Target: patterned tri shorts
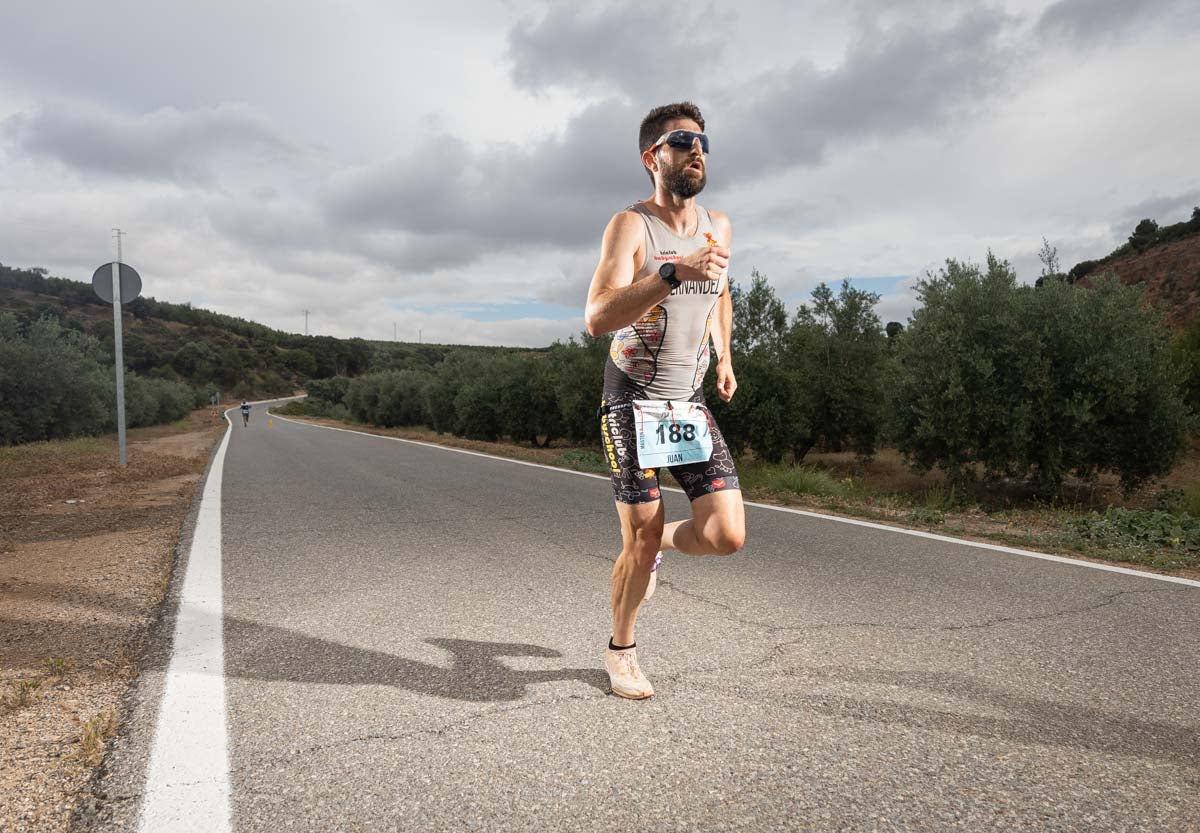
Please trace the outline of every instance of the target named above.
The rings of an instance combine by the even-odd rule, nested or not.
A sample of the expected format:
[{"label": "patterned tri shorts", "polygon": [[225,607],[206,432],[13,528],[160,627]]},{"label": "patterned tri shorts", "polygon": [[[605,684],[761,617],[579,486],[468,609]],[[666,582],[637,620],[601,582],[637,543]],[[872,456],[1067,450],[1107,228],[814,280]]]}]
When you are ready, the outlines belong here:
[{"label": "patterned tri shorts", "polygon": [[[652,502],[660,499],[658,470],[641,468],[637,461],[635,420],[633,401],[642,397],[631,391],[605,391],[600,410],[602,439],[616,502],[634,504]],[[736,467],[715,420],[712,424],[713,453],[709,461],[673,466],[668,469],[690,500],[719,491],[740,488]],[[689,401],[704,403],[703,391],[697,391]]]}]

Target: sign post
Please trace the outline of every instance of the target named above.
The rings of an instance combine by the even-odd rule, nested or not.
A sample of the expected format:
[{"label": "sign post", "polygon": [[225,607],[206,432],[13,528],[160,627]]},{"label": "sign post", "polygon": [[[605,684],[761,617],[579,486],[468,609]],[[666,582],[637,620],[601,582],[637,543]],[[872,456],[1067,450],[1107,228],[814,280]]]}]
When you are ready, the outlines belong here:
[{"label": "sign post", "polygon": [[92,282],[94,290],[101,299],[113,304],[117,417],[119,448],[119,463],[123,468],[126,464],[126,429],[123,360],[123,341],[121,305],[132,301],[139,296],[141,289],[141,278],[133,268],[121,262],[118,254],[118,260],[103,265],[95,271]]}]

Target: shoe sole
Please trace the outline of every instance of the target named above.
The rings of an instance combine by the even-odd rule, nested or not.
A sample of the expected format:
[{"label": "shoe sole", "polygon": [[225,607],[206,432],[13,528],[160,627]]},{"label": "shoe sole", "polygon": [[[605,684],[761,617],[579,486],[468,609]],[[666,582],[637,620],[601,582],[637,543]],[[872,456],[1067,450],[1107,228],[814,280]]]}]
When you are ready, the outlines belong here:
[{"label": "shoe sole", "polygon": [[611,689],[613,694],[624,699],[636,700],[649,699],[654,695],[654,692],[638,694],[629,694],[621,692],[615,689]]}]

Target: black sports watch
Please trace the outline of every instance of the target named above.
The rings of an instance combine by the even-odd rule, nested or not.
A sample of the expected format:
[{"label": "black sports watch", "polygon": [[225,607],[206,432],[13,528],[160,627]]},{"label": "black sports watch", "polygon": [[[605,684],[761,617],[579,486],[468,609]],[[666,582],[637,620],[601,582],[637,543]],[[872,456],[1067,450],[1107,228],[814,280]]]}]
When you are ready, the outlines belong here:
[{"label": "black sports watch", "polygon": [[676,268],[674,263],[670,262],[666,262],[661,265],[658,271],[661,279],[670,285],[672,289],[678,288],[682,283],[676,276]]}]

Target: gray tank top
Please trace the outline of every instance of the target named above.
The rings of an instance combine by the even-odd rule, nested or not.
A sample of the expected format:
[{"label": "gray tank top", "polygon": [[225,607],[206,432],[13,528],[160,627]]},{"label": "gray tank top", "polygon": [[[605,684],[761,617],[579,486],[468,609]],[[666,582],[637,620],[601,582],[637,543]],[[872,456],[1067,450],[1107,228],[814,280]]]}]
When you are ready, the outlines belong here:
[{"label": "gray tank top", "polygon": [[[657,400],[689,400],[701,385],[710,361],[710,338],[711,322],[716,303],[728,280],[727,272],[716,281],[685,281],[637,321],[614,334],[605,371],[605,391],[633,390],[643,398]],[[626,208],[641,216],[646,228],[645,259],[634,280],[655,279],[661,263],[675,261],[712,241],[719,245],[708,209],[696,205],[697,229],[693,237],[681,237],[672,231],[641,202]]]}]

